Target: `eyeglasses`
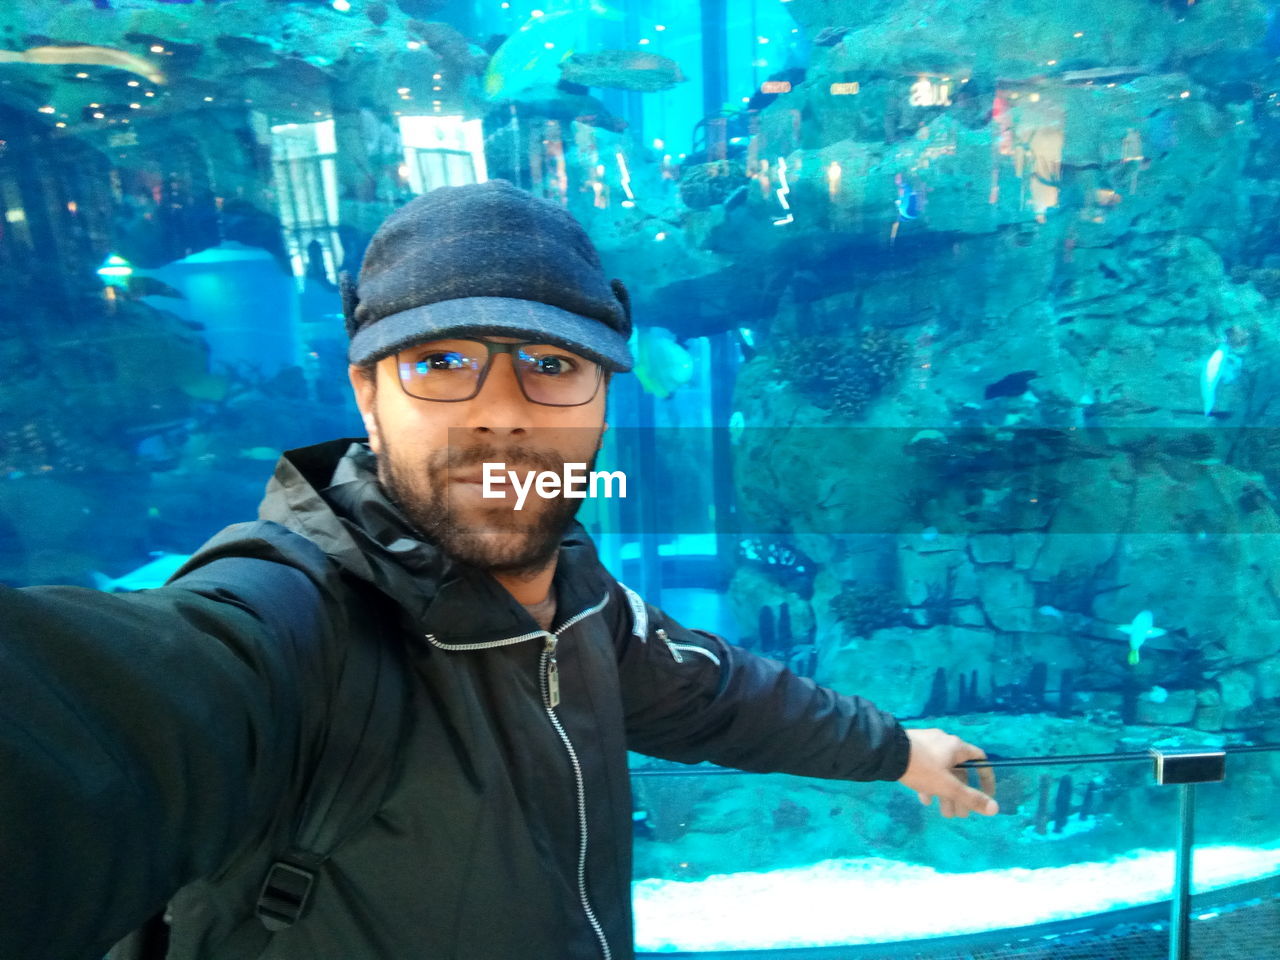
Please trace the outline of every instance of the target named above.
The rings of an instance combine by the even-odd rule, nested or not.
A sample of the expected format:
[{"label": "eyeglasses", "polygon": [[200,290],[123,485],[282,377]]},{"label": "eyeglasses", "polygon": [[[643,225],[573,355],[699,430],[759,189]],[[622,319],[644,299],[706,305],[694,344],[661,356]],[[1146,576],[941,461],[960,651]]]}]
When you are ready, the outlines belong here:
[{"label": "eyeglasses", "polygon": [[444,402],[466,401],[477,396],[498,353],[507,353],[510,357],[523,395],[531,402],[554,406],[575,406],[587,403],[596,396],[602,377],[602,366],[555,345],[529,342],[509,343],[480,340],[445,339],[423,343],[398,351],[396,361],[400,383],[406,394],[415,398]]}]

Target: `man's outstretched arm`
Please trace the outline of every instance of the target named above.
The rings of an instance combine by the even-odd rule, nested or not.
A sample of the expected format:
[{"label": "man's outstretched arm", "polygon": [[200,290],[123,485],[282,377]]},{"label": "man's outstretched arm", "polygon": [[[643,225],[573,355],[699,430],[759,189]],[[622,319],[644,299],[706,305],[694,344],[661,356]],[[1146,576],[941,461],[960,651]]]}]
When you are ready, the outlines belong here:
[{"label": "man's outstretched arm", "polygon": [[893,716],[862,697],[841,694],[796,674],[779,663],[744,650],[707,631],[687,629],[657,607],[627,596],[619,589],[619,606],[631,614],[619,628],[618,662],[630,750],[685,763],[706,762],[756,772],[776,772],[827,779],[899,781],[917,792],[925,804],[938,795],[944,816],[966,816],[970,810],[994,814],[987,795],[964,784],[964,772],[951,769],[958,763],[983,756],[981,750],[939,730],[905,730]]},{"label": "man's outstretched arm", "polygon": [[[0,588],[0,960],[92,960],[162,907],[178,887],[213,873],[266,830],[288,784],[298,750],[301,670],[317,668],[299,655],[313,646],[302,634],[322,628],[318,590],[302,571],[263,560],[250,560],[263,575],[253,586],[218,582],[214,568],[198,571],[180,585],[128,595],[111,595],[77,587]],[[268,594],[277,600],[271,610],[261,599]]]}]

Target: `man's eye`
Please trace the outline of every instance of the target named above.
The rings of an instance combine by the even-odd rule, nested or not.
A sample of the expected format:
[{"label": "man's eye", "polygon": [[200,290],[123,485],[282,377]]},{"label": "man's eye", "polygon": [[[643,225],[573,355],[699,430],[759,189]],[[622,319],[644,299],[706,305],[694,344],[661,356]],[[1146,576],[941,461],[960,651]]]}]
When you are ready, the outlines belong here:
[{"label": "man's eye", "polygon": [[422,374],[435,370],[448,370],[461,369],[469,365],[467,358],[462,354],[455,352],[442,352],[425,355],[415,363],[415,372]]},{"label": "man's eye", "polygon": [[535,373],[555,376],[571,373],[577,368],[573,359],[565,356],[549,354],[533,355],[521,351],[521,359],[531,367]]}]

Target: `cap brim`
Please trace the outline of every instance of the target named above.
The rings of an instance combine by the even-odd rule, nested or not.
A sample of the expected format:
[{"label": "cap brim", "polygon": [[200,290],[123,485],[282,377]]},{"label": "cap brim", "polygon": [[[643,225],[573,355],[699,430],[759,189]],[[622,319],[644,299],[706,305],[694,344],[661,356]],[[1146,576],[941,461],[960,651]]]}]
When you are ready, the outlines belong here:
[{"label": "cap brim", "polygon": [[351,340],[348,356],[350,363],[359,365],[379,360],[409,346],[426,340],[468,334],[522,337],[554,343],[599,363],[606,369],[615,372],[628,372],[633,364],[626,338],[602,322],[542,302],[512,298],[473,297],[446,300],[420,306],[385,317],[360,330]]}]

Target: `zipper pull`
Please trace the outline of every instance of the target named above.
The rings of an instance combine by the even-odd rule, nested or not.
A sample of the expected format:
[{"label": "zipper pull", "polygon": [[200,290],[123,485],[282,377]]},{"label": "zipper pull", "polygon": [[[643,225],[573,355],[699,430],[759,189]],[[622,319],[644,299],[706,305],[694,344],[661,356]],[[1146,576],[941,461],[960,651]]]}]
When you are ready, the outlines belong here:
[{"label": "zipper pull", "polygon": [[683,663],[683,658],[674,646],[667,633],[664,628],[657,628],[656,633],[661,640],[666,644],[674,660],[679,663]]},{"label": "zipper pull", "polygon": [[558,671],[558,666],[555,655],[557,640],[554,634],[548,634],[546,651],[549,655],[548,672],[549,706],[554,709],[560,702],[560,691]]}]

